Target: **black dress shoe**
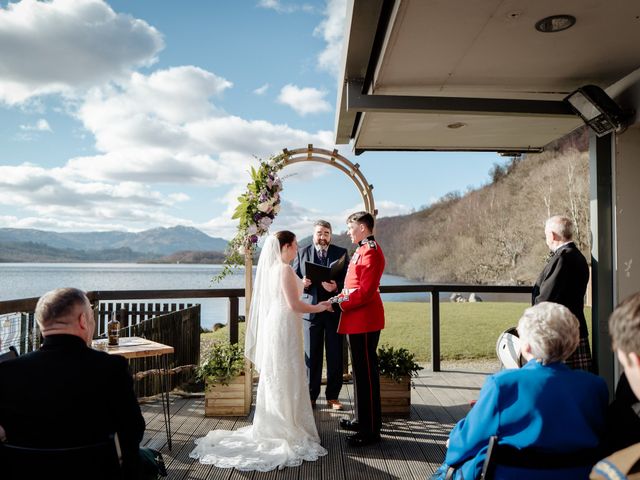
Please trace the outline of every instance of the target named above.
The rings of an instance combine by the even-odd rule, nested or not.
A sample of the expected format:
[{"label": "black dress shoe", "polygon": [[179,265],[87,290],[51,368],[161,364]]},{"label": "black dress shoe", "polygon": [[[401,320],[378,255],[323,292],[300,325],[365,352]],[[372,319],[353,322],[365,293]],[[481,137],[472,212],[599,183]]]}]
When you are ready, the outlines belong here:
[{"label": "black dress shoe", "polygon": [[357,433],[348,437],[347,438],[347,444],[352,447],[360,447],[378,443],[381,439],[380,434],[371,434]]},{"label": "black dress shoe", "polygon": [[353,431],[357,432],[359,428],[358,421],[356,420],[351,420],[344,418],[342,418],[339,423],[341,428],[345,430]]}]

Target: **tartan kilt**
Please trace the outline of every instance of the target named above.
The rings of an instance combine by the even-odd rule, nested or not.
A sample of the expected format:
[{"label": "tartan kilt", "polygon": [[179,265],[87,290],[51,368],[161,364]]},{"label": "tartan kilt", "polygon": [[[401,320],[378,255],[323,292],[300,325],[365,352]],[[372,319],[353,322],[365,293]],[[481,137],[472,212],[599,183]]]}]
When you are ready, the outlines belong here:
[{"label": "tartan kilt", "polygon": [[578,369],[593,372],[593,363],[588,338],[582,338],[582,336],[576,349],[565,361],[568,367],[572,369]]}]

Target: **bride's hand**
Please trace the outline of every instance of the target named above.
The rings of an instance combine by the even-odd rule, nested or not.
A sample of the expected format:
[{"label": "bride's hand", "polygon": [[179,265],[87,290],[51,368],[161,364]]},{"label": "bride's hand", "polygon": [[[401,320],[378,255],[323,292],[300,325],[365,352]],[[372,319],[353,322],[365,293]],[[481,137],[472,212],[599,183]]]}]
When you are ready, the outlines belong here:
[{"label": "bride's hand", "polygon": [[333,311],[332,308],[331,303],[328,301],[322,301],[324,302],[319,302],[318,305],[324,307],[322,311]]}]

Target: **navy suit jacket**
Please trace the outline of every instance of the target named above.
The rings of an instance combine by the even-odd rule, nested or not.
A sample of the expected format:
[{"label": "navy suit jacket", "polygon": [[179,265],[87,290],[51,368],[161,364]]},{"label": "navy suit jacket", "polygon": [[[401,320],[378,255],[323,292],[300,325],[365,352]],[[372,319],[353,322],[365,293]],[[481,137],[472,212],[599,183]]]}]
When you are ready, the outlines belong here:
[{"label": "navy suit jacket", "polygon": [[[347,250],[336,245],[330,244],[327,251],[327,260],[326,265],[329,266],[334,262],[338,260],[345,254],[344,269],[336,279],[337,287],[336,292],[328,292],[320,285],[317,286],[313,284],[303,291],[302,300],[310,304],[316,304],[338,294],[344,288],[344,282],[349,262]],[[301,278],[305,276],[305,262],[320,263],[316,253],[315,247],[312,243],[311,245],[299,249],[297,256],[294,260],[293,268],[297,275]],[[312,320],[315,314],[304,314],[302,318]],[[339,312],[334,312],[335,316],[339,316]]]},{"label": "navy suit jacket", "polygon": [[554,302],[565,306],[578,318],[580,325],[580,336],[584,338],[589,337],[584,312],[584,299],[589,279],[589,268],[585,258],[573,242],[571,242],[558,248],[548,262],[535,283],[532,294],[532,301],[534,305],[545,301]]},{"label": "navy suit jacket", "polygon": [[5,429],[8,442],[16,445],[49,448],[61,448],[101,442],[117,431],[123,457],[123,468],[137,468],[139,444],[143,437],[145,425],[135,394],[127,360],[120,355],[112,355],[89,348],[80,337],[72,335],[52,335],[46,337],[40,349],[11,360],[0,363],[0,424]]}]

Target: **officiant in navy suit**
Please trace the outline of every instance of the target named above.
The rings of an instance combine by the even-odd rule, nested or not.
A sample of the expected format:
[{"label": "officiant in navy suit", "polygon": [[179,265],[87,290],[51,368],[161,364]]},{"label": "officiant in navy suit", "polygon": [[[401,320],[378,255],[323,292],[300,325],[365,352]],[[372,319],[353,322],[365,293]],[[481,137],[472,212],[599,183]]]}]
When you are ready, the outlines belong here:
[{"label": "officiant in navy suit", "polygon": [[[326,311],[320,313],[303,315],[305,357],[311,402],[314,407],[320,392],[323,365],[323,346],[326,350],[327,374],[326,399],[330,407],[335,410],[342,410],[342,404],[338,401],[343,379],[343,335],[336,333],[341,313]],[[293,269],[304,282],[303,301],[313,304],[326,300],[342,290],[348,266],[348,255],[346,249],[331,244],[332,229],[329,221],[319,220],[314,223],[313,244],[300,249],[293,265]],[[334,280],[317,285],[306,277],[306,261],[329,267],[344,256],[343,268]]]}]

